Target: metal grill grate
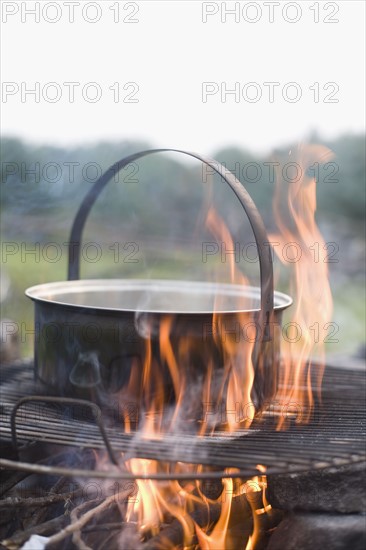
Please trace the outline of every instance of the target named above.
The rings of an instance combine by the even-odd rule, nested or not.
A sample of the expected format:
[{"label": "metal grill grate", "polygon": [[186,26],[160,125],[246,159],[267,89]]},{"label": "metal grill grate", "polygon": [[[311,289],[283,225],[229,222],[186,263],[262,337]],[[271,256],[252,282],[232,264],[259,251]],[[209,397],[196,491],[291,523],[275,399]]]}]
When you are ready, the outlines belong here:
[{"label": "metal grill grate", "polygon": [[[292,424],[287,431],[276,432],[273,414],[263,418],[261,422],[254,422],[251,428],[231,434],[217,433],[209,437],[198,437],[182,433],[166,436],[161,440],[142,439],[138,434],[126,434],[115,425],[108,427],[108,418],[103,417],[107,438],[115,453],[122,452],[125,458],[137,457],[154,459],[174,463],[178,461],[193,464],[202,464],[219,468],[234,467],[250,475],[256,475],[258,463],[266,466],[268,474],[299,471],[343,465],[365,460],[365,378],[364,371],[327,367],[323,385],[323,404],[312,423],[302,426]],[[35,441],[84,448],[105,449],[105,443],[97,425],[91,421],[76,418],[70,414],[70,407],[37,402],[23,404],[17,414],[16,431],[18,442]],[[3,441],[11,441],[11,413],[18,399],[39,393],[33,378],[33,368],[31,362],[2,367],[0,433]]]}]

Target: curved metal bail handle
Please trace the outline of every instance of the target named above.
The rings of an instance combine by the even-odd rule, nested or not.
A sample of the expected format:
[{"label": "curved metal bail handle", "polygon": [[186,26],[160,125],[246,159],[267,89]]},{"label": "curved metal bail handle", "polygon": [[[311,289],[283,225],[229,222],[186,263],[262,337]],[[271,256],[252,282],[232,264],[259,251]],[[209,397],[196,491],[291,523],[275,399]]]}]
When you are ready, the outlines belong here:
[{"label": "curved metal bail handle", "polygon": [[195,153],[177,149],[164,148],[147,150],[133,154],[115,163],[102,175],[88,192],[79,208],[73,223],[69,243],[69,253],[68,280],[74,280],[79,278],[81,240],[83,229],[90,211],[98,196],[110,180],[122,169],[132,162],[142,157],[159,152],[176,152],[185,154],[194,158],[205,164],[222,177],[236,195],[244,209],[251,225],[258,249],[260,271],[261,305],[260,323],[265,330],[262,334],[264,340],[270,339],[270,328],[271,314],[273,310],[273,269],[270,249],[266,230],[262,219],[251,197],[237,178],[222,165],[213,159],[207,158]]}]

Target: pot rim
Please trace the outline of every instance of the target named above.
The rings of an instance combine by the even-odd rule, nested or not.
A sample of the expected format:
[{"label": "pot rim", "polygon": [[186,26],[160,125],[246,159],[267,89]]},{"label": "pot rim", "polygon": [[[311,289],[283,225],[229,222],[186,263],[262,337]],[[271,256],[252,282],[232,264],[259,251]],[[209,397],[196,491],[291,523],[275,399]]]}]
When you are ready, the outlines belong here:
[{"label": "pot rim", "polygon": [[[194,296],[211,295],[213,299],[219,295],[226,297],[236,297],[257,300],[260,304],[260,287],[246,286],[228,283],[217,283],[201,281],[188,281],[161,279],[84,279],[67,281],[44,283],[30,287],[25,290],[25,295],[34,301],[54,305],[65,306],[80,309],[119,312],[141,312],[155,314],[182,314],[192,315],[222,313],[232,314],[237,313],[250,313],[259,312],[260,308],[253,307],[243,309],[239,308],[227,309],[218,307],[204,310],[197,310],[193,308],[172,310],[144,307],[142,296],[140,300],[141,305],[126,308],[77,303],[57,300],[57,296],[68,294],[86,293],[101,292],[105,294],[109,292],[119,292],[137,291],[154,293],[169,292],[183,292],[188,295],[194,300]],[[293,302],[292,298],[287,294],[274,290],[274,311],[280,311],[290,306]]]}]

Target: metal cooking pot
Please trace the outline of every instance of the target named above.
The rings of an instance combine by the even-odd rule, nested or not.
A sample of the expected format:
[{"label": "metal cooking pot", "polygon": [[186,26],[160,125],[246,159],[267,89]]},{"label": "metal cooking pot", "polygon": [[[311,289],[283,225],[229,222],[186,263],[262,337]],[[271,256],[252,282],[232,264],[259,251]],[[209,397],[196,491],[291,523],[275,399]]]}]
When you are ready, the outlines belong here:
[{"label": "metal cooking pot", "polygon": [[[186,370],[189,383],[198,383],[205,373],[209,361],[213,361],[215,372],[224,370],[225,347],[215,331],[215,322],[219,321],[222,339],[231,339],[232,349],[237,349],[239,356],[245,339],[253,342],[252,358],[255,372],[252,396],[259,409],[277,390],[282,312],[292,303],[291,297],[273,290],[273,269],[266,231],[258,210],[242,184],[225,168],[217,162],[194,153],[171,149],[154,149],[140,152],[129,156],[116,163],[103,174],[86,195],[74,220],[69,241],[68,281],[37,285],[26,290],[26,294],[35,302],[35,377],[51,391],[59,395],[88,398],[100,402],[106,401],[127,386],[133,372],[136,379],[141,373],[148,352],[156,368],[160,369],[167,386],[171,386],[170,399],[174,401],[175,396],[165,360],[161,358],[158,333],[162,323],[169,317],[171,342],[175,353],[183,362],[177,366]],[[173,151],[186,154],[203,162],[221,176],[231,188],[244,208],[252,227],[258,249],[260,270],[260,288],[230,284],[160,280],[79,280],[81,238],[86,219],[99,194],[116,173],[140,157],[163,151]],[[183,354],[178,350],[182,335],[189,337],[189,349]]]}]

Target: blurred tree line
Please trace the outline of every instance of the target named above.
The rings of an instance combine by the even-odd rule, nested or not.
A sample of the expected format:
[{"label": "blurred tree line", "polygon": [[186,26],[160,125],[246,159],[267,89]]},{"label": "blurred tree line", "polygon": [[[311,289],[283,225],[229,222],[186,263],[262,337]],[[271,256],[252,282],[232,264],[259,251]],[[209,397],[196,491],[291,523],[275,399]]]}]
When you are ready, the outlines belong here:
[{"label": "blurred tree line", "polygon": [[[33,145],[14,138],[4,137],[1,146],[1,211],[9,215],[3,233],[8,238],[21,238],[28,229],[29,218],[44,220],[48,215],[53,224],[38,223],[36,233],[40,240],[71,226],[71,222],[83,197],[105,169],[124,156],[142,149],[149,148],[149,144],[141,142],[101,143],[84,147],[67,148]],[[203,216],[207,197],[213,197],[219,211],[234,233],[238,230],[242,213],[230,191],[218,177],[212,177],[211,173],[197,162],[188,161],[180,154],[157,154],[140,160],[122,170],[106,188],[93,211],[93,216],[107,227],[118,219],[123,227],[134,233],[153,231],[155,235],[178,237],[194,232],[195,223]],[[365,206],[365,135],[346,135],[329,142],[314,136],[310,141],[328,146],[336,155],[331,162],[309,167],[317,181],[317,200],[322,219],[334,224],[342,219],[351,225],[363,222]],[[274,185],[274,161],[285,167],[291,159],[288,155],[289,147],[274,152],[265,158],[236,147],[228,147],[213,153],[212,157],[221,162],[242,181],[268,223],[272,223],[271,204]],[[287,177],[295,177],[290,167]]]}]

